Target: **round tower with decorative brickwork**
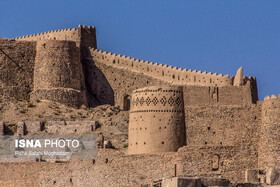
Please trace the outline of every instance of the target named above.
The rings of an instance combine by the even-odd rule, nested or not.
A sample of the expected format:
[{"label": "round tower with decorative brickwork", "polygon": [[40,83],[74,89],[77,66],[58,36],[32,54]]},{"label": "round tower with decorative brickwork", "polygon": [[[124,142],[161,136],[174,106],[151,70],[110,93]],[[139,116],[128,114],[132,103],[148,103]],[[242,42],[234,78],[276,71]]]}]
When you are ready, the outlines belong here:
[{"label": "round tower with decorative brickwork", "polygon": [[178,148],[184,146],[184,136],[185,132],[184,125],[184,109],[182,88],[177,86],[151,86],[133,91],[130,113],[129,132],[129,144],[128,153],[131,154],[164,152],[170,152],[177,151]]}]

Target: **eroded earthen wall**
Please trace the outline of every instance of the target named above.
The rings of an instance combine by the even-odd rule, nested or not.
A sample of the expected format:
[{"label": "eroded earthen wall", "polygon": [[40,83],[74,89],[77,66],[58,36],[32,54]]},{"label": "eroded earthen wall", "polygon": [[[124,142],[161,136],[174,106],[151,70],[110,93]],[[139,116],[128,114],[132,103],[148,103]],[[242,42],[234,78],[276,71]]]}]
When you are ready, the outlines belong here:
[{"label": "eroded earthen wall", "polygon": [[6,39],[0,39],[0,49],[3,51],[0,51],[0,97],[5,98],[28,99],[33,88],[33,76],[34,66],[36,51],[36,43],[34,42],[18,41]]},{"label": "eroded earthen wall", "polygon": [[184,116],[183,109],[184,109],[182,88],[175,86],[153,86],[135,90],[132,95],[129,126],[129,144],[128,153],[131,154],[147,153],[166,152],[177,151],[178,148],[184,146]]}]

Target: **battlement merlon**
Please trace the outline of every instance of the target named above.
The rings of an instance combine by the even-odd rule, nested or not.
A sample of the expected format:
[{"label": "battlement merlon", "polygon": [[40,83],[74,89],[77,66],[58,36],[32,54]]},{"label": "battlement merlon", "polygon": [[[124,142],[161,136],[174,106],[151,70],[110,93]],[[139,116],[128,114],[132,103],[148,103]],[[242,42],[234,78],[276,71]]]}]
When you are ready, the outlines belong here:
[{"label": "battlement merlon", "polygon": [[279,93],[278,98],[276,95],[266,96],[264,99],[264,101],[272,100],[276,100],[276,99],[280,100],[280,95]]},{"label": "battlement merlon", "polygon": [[90,51],[92,58],[96,61],[102,63],[106,65],[129,70],[140,73],[160,79],[171,83],[176,85],[190,85],[213,86],[241,86],[245,85],[249,82],[256,84],[256,80],[255,77],[249,77],[243,76],[243,67],[239,68],[235,76],[231,77],[228,75],[219,74],[210,72],[193,70],[189,69],[184,69],[152,62],[137,59],[118,54],[114,54],[104,51],[92,48]]}]

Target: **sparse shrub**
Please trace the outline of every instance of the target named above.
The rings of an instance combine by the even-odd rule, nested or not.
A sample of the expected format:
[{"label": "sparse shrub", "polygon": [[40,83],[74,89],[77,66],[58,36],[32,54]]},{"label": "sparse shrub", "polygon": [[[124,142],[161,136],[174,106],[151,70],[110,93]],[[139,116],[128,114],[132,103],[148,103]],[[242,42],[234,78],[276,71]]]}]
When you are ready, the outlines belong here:
[{"label": "sparse shrub", "polygon": [[79,109],[78,106],[74,106],[71,108],[78,109]]},{"label": "sparse shrub", "polygon": [[106,111],[106,108],[103,107],[99,108],[103,111]]},{"label": "sparse shrub", "polygon": [[42,102],[38,99],[36,99],[36,102],[38,103]]},{"label": "sparse shrub", "polygon": [[60,113],[56,111],[55,110],[54,115],[60,115]]},{"label": "sparse shrub", "polygon": [[71,120],[76,120],[78,118],[76,116],[72,115],[70,115]]},{"label": "sparse shrub", "polygon": [[36,105],[29,101],[28,103],[28,107],[32,108],[33,107],[37,106]]},{"label": "sparse shrub", "polygon": [[143,176],[140,176],[139,179],[141,180],[143,180],[147,177]]},{"label": "sparse shrub", "polygon": [[15,100],[19,101],[23,101],[22,100],[21,96],[17,95],[14,96]]},{"label": "sparse shrub", "polygon": [[80,109],[87,109],[87,108],[84,104],[80,106]]},{"label": "sparse shrub", "polygon": [[28,112],[24,109],[19,111],[21,112],[20,113],[24,114],[24,113]]},{"label": "sparse shrub", "polygon": [[124,143],[126,144],[123,144],[123,148],[127,148],[128,147],[128,143]]}]

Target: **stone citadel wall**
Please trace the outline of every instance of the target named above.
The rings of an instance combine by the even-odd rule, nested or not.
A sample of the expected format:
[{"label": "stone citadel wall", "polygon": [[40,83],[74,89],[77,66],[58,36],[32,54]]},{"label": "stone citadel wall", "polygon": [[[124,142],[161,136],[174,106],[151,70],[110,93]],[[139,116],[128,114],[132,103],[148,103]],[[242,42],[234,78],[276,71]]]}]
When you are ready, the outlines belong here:
[{"label": "stone citadel wall", "polygon": [[[164,84],[210,86],[222,87],[227,86],[232,87],[233,84],[236,85],[235,77],[224,76],[220,73],[219,75],[205,72],[179,69],[175,67],[154,63],[151,63],[133,59],[123,56],[100,51],[96,49],[96,43],[95,28],[93,27],[79,26],[78,29],[71,29],[59,30],[33,35],[16,38],[19,41],[28,41],[53,40],[54,44],[56,39],[59,46],[59,41],[64,40],[74,41],[81,51],[81,61],[86,84],[90,86],[87,90],[87,99],[90,106],[95,106],[99,104],[114,104],[123,108],[126,99],[131,99],[131,94],[133,90],[146,86],[151,86],[159,83]],[[145,77],[151,80],[129,81],[132,85],[127,84],[125,80],[117,86],[115,78],[113,83],[110,79],[110,75],[105,76],[104,69],[100,70],[100,66],[106,66],[106,69],[111,69],[115,77],[121,77],[125,74],[133,79],[140,76]],[[247,78],[240,74],[239,81],[242,85],[255,82],[255,79],[251,77]],[[251,88],[247,93],[255,94],[256,90],[255,91]],[[84,104],[83,99],[82,99],[80,104]],[[61,102],[66,104],[68,103],[61,100]],[[41,52],[46,49],[39,49]],[[51,97],[46,95],[46,99]],[[126,72],[120,74],[117,72]],[[59,49],[56,53],[60,53]]]},{"label": "stone citadel wall", "polygon": [[[189,70],[130,58],[125,56],[104,52],[96,49],[95,29],[91,27],[80,27],[76,29],[71,29],[51,32],[19,38],[15,40],[0,39],[0,47],[7,55],[0,52],[1,70],[0,93],[2,98],[20,96],[24,98],[45,99],[56,101],[70,105],[79,105],[83,104],[93,106],[104,104],[109,104],[119,106],[125,110],[130,110],[129,144],[129,153],[147,153],[175,151],[179,148],[177,153],[166,154],[164,158],[160,154],[150,155],[130,155],[124,156],[116,154],[117,158],[109,157],[104,158],[109,160],[106,164],[102,163],[102,159],[97,161],[104,170],[102,171],[96,167],[93,173],[100,176],[109,175],[117,176],[122,167],[125,174],[120,179],[115,178],[115,183],[124,184],[136,184],[140,181],[148,181],[155,178],[169,176],[168,172],[177,164],[180,175],[203,175],[220,176],[235,180],[244,180],[245,169],[257,169],[263,170],[280,165],[279,158],[280,153],[279,140],[280,104],[277,96],[267,97],[264,102],[258,101],[256,78],[243,76],[243,68],[239,69],[234,77],[220,75],[205,72]],[[173,93],[183,104],[176,106],[157,106],[164,97],[171,97]],[[139,171],[135,168],[144,167],[141,163],[149,163],[148,171]],[[156,106],[152,103],[155,96],[160,97]],[[132,169],[137,170],[135,176],[127,171]],[[131,162],[135,165],[129,167],[123,166]],[[172,90],[176,92],[163,92],[163,90]],[[53,173],[49,173],[49,177],[54,176]],[[105,182],[100,179],[95,179],[100,182]],[[145,132],[145,128],[152,131]],[[51,131],[58,133],[58,129]],[[150,170],[158,172],[152,174]],[[138,180],[137,176],[144,176]],[[48,179],[49,183],[55,179]],[[147,91],[142,93],[144,87]]]},{"label": "stone citadel wall", "polygon": [[[99,95],[100,90],[107,90],[110,86],[117,97],[115,97],[115,104],[122,107],[123,99],[127,94],[131,98],[132,91],[141,87],[157,85],[153,83],[161,81],[161,84],[176,85],[181,85],[188,89],[189,97],[188,105],[198,105],[201,103],[213,104],[228,105],[250,105],[258,100],[256,83],[256,79],[253,77],[242,77],[242,85],[238,86],[234,86],[231,84],[226,85],[224,84],[209,84],[205,80],[205,84],[199,81],[189,82],[185,79],[174,81],[171,77],[170,71],[173,70],[178,73],[184,72],[184,70],[160,65],[141,61],[122,56],[100,51],[96,49],[91,49],[91,55],[88,59],[86,71],[90,78],[88,81],[88,85],[94,85],[95,89],[91,89],[94,95]],[[98,78],[92,78],[92,74],[98,74],[97,70],[100,70],[104,76],[104,80],[92,82]],[[158,68],[159,72],[169,72],[169,76],[166,77],[158,76],[156,72],[153,68]],[[185,71],[185,73],[189,72],[194,73],[194,77],[205,75],[203,73],[194,71]],[[135,80],[142,76],[146,77],[147,81],[143,80],[142,82],[134,81]],[[208,79],[214,80],[215,79],[219,80],[218,76],[214,74],[211,74],[212,78]],[[231,82],[232,83],[235,77],[231,77]],[[121,77],[127,77],[126,81]],[[205,76],[200,79],[207,79]],[[126,72],[120,74],[117,72]],[[123,81],[119,82],[120,78]],[[127,82],[133,82],[130,84]],[[106,84],[110,82],[110,85]],[[203,93],[199,92],[203,90]],[[120,96],[121,98],[116,98]]]}]

